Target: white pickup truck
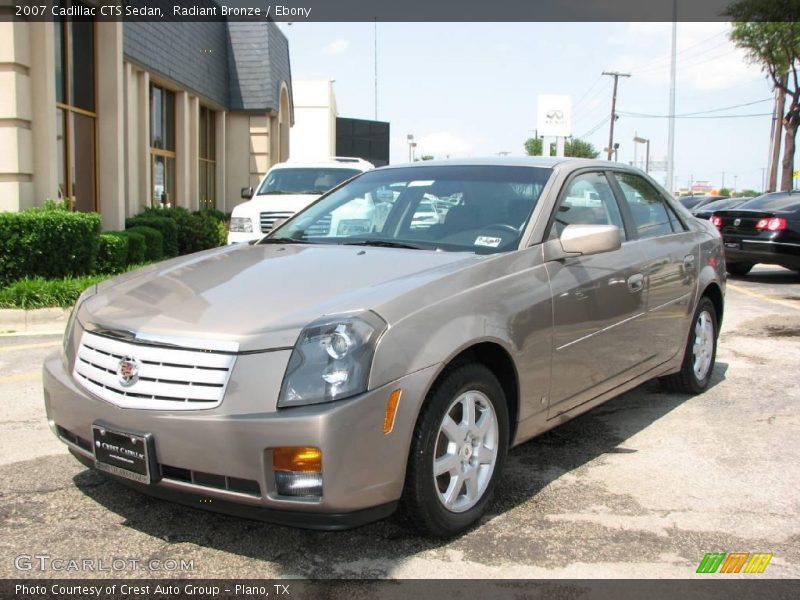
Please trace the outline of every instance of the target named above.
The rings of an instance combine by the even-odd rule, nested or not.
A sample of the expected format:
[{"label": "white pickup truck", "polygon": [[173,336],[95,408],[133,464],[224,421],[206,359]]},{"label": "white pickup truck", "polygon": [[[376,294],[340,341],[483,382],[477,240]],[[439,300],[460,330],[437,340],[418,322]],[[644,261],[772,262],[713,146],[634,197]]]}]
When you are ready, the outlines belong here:
[{"label": "white pickup truck", "polygon": [[242,189],[242,197],[249,200],[236,206],[233,211],[228,234],[228,244],[251,241],[259,239],[272,230],[276,222],[289,218],[316,200],[323,194],[352,177],[373,168],[372,164],[361,159],[345,157],[331,157],[333,158],[315,162],[289,162],[277,164],[270,169],[259,184],[258,189],[246,188]]}]

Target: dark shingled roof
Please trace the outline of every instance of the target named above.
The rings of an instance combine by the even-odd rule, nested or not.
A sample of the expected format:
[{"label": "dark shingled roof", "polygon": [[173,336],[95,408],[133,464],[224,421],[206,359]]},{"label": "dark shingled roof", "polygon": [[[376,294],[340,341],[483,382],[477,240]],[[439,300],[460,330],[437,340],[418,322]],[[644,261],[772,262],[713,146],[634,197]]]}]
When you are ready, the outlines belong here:
[{"label": "dark shingled roof", "polygon": [[285,81],[289,89],[290,101],[290,117],[293,124],[293,105],[291,91],[291,76],[288,41],[274,22],[267,21],[261,22],[228,22],[228,57],[230,89],[230,106],[232,110],[254,110],[273,109],[277,112],[280,102],[281,83]]},{"label": "dark shingled roof", "polygon": [[170,80],[194,93],[230,110],[261,112],[279,110],[281,83],[285,82],[289,90],[290,123],[294,123],[291,73],[288,41],[275,23],[265,20],[257,22],[212,21],[163,22],[129,21],[123,22],[124,50],[125,58],[154,73]]}]

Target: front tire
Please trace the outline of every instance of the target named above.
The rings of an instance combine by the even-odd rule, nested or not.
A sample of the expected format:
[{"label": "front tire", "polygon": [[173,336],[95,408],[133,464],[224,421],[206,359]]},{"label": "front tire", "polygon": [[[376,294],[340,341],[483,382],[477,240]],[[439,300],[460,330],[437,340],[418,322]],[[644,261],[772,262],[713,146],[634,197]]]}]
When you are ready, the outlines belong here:
[{"label": "front tire", "polygon": [[660,378],[661,385],[669,391],[688,394],[700,394],[708,387],[715,363],[718,333],[718,321],[715,306],[709,298],[704,296],[700,301],[695,311],[681,369],[678,373],[673,374]]},{"label": "front tire", "polygon": [[732,275],[739,276],[744,276],[748,274],[754,265],[749,263],[726,263],[726,271]]},{"label": "front tire", "polygon": [[485,365],[468,363],[448,368],[430,392],[418,418],[411,446],[404,490],[399,509],[400,518],[421,533],[437,537],[449,537],[465,531],[477,522],[486,510],[504,466],[509,440],[509,418],[505,394],[495,375]]}]

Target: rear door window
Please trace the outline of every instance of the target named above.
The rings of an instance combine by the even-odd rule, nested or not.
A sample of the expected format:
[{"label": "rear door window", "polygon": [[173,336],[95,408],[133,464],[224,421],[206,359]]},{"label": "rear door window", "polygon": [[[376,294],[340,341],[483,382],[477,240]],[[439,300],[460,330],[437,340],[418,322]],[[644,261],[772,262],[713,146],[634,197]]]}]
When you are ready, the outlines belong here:
[{"label": "rear door window", "polygon": [[645,179],[635,174],[614,172],[614,176],[619,184],[629,208],[639,238],[651,238],[670,234],[676,231],[682,231],[683,227],[677,217],[667,205],[660,193]]}]

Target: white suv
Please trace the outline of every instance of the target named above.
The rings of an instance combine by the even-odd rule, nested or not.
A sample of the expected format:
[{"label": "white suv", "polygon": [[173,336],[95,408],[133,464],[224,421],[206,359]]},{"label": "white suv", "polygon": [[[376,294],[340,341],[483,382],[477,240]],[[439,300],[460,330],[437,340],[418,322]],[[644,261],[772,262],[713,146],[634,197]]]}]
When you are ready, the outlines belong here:
[{"label": "white suv", "polygon": [[334,157],[320,162],[289,162],[277,164],[269,170],[260,183],[255,194],[253,188],[244,188],[241,195],[249,201],[237,205],[232,212],[228,236],[228,244],[251,241],[259,239],[272,230],[276,222],[289,218],[316,200],[321,195],[348,179],[373,168],[371,163],[358,158]]}]

